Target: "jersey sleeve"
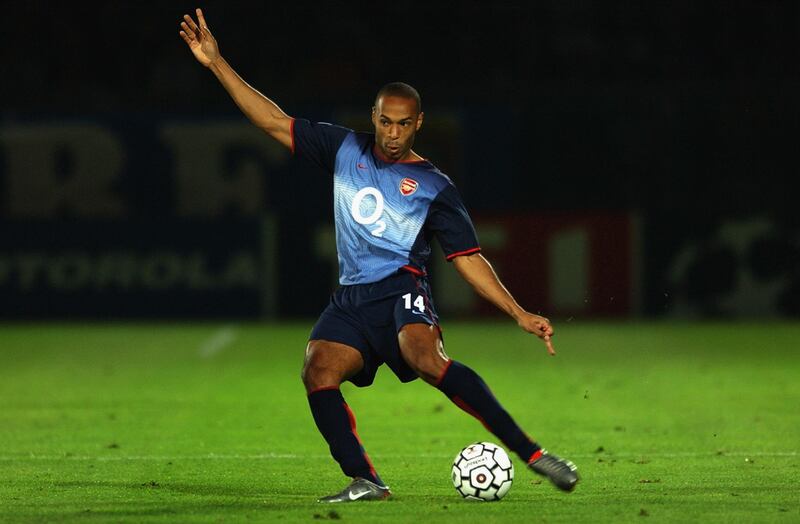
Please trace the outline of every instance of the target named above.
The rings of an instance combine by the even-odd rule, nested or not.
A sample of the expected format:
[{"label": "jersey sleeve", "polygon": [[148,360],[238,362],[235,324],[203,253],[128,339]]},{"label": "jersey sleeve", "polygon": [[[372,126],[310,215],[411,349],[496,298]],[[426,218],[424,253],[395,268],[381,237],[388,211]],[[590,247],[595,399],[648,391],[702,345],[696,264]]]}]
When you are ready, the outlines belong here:
[{"label": "jersey sleeve", "polygon": [[340,126],[327,123],[313,123],[305,119],[294,119],[291,126],[292,144],[292,153],[306,158],[323,169],[333,172],[337,153],[343,141],[352,130]]},{"label": "jersey sleeve", "polygon": [[431,204],[426,224],[438,240],[448,261],[462,255],[469,255],[481,251],[475,229],[458,192],[453,185],[449,185],[439,193]]}]

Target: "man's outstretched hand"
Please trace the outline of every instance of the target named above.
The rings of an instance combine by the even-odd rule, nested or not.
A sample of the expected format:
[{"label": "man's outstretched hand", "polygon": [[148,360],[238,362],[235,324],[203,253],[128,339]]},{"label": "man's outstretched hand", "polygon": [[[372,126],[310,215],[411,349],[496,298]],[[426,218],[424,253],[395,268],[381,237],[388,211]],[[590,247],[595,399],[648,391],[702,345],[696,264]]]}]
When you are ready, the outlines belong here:
[{"label": "man's outstretched hand", "polygon": [[556,355],[551,339],[552,338],[554,331],[547,318],[537,315],[525,312],[518,320],[518,324],[523,330],[536,335],[544,341],[548,352],[552,356]]},{"label": "man's outstretched hand", "polygon": [[199,25],[195,23],[191,16],[184,14],[184,21],[180,23],[182,29],[179,33],[187,44],[197,60],[206,67],[210,67],[213,62],[219,58],[219,51],[218,46],[207,25],[201,9],[197,8],[196,13]]}]

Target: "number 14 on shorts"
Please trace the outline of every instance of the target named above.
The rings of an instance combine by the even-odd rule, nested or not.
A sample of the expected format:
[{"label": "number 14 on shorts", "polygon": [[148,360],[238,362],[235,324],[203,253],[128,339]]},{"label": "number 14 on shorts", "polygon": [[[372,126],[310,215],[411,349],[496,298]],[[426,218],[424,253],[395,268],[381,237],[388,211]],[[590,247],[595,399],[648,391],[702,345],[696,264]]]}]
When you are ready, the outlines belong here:
[{"label": "number 14 on shorts", "polygon": [[[425,308],[424,297],[421,295],[417,295],[416,299],[414,299],[413,304],[414,307],[420,311],[418,312],[425,313]],[[405,305],[405,309],[412,309],[412,293],[408,293],[402,296]]]}]

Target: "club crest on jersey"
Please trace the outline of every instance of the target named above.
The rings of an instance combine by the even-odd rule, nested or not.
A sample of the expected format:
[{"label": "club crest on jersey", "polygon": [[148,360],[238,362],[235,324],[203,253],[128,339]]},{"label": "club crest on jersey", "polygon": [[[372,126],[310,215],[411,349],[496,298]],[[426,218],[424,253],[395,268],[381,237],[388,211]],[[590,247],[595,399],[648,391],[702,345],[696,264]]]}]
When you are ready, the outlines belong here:
[{"label": "club crest on jersey", "polygon": [[400,183],[399,187],[400,191],[403,196],[408,196],[412,194],[417,190],[418,186],[418,182],[410,178],[404,178]]}]

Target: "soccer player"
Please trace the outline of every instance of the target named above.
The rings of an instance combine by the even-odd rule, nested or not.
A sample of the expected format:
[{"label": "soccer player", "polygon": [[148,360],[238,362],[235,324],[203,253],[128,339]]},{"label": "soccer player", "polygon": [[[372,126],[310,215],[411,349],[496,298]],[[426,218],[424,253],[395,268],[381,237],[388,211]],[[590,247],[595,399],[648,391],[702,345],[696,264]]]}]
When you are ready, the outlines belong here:
[{"label": "soccer player", "polygon": [[354,480],[339,493],[319,499],[321,503],[386,499],[390,493],[364,449],[356,431],[355,418],[340,392],[341,383],[348,380],[360,388],[371,384],[379,366],[385,362],[403,383],[419,377],[445,394],[456,405],[479,420],[536,473],[546,477],[562,490],[571,491],[579,480],[574,464],[546,452],[523,432],[472,369],[446,356],[426,272],[431,239],[436,236],[448,259],[475,291],[511,316],[523,330],[542,338],[550,354],[555,354],[552,343],[553,329],[546,318],[525,311],[506,290],[482,254],[471,220],[452,181],[411,149],[423,121],[420,96],[413,87],[396,81],[379,89],[371,112],[375,134],[356,133],[343,127],[288,117],[276,104],[243,81],[221,55],[200,9],[196,10],[197,22],[185,14],[180,34],[198,61],[211,70],[246,116],[257,126],[297,155],[303,156],[330,172],[334,179],[334,206],[340,285],[310,333],[302,374],[313,418],[343,472]]}]

